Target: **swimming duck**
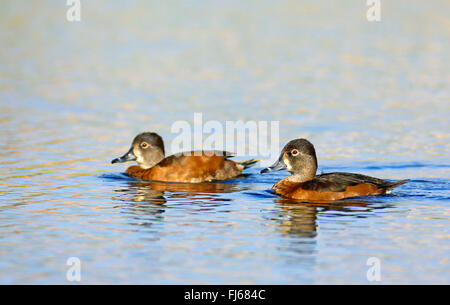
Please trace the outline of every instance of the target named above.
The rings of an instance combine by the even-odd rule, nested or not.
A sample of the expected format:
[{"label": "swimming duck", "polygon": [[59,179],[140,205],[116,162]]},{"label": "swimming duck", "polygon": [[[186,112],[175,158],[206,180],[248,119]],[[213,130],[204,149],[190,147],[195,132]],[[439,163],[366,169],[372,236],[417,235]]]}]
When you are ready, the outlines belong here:
[{"label": "swimming duck", "polygon": [[129,161],[135,161],[140,165],[136,166],[130,166],[126,171],[130,176],[138,179],[168,182],[179,182],[196,183],[230,179],[241,175],[243,170],[255,164],[257,161],[253,159],[241,162],[235,162],[231,160],[232,154],[224,151],[193,151],[181,153],[165,157],[165,152],[163,140],[157,133],[151,132],[144,132],[136,136],[133,141],[130,150],[122,156],[111,161],[111,163],[121,163]]},{"label": "swimming duck", "polygon": [[289,198],[308,201],[313,200],[337,200],[350,197],[369,196],[391,193],[392,189],[410,180],[402,180],[394,182],[354,173],[336,172],[316,175],[316,171],[318,166],[315,149],[312,143],[305,139],[295,139],[286,144],[282,150],[278,160],[271,166],[262,170],[261,173],[286,169],[291,173],[291,176],[284,178],[273,185],[272,190],[277,194]]}]

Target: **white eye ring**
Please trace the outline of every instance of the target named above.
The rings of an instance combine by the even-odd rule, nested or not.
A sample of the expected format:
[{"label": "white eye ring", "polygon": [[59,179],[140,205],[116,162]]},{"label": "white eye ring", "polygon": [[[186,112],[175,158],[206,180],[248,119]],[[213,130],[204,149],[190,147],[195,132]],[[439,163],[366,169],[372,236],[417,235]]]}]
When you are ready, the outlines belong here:
[{"label": "white eye ring", "polygon": [[291,155],[293,156],[297,156],[299,153],[300,152],[296,149],[294,149],[291,151]]},{"label": "white eye ring", "polygon": [[146,148],[150,145],[149,144],[145,142],[143,142],[142,144],[141,142],[141,147],[145,149]]}]

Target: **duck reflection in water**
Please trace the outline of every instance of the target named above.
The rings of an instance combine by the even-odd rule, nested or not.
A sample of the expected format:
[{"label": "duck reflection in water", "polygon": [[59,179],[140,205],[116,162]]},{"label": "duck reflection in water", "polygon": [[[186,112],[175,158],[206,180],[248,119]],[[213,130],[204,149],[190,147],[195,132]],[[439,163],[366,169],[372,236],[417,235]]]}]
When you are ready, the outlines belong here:
[{"label": "duck reflection in water", "polygon": [[317,236],[317,229],[319,226],[317,223],[317,217],[319,212],[332,211],[348,213],[354,212],[356,207],[360,213],[360,208],[364,208],[366,212],[373,210],[374,201],[355,200],[323,201],[311,203],[299,202],[293,199],[281,198],[274,200],[280,209],[276,218],[278,221],[278,225],[282,234],[300,237],[307,237],[311,238]]},{"label": "duck reflection in water", "polygon": [[172,199],[191,199],[196,201],[200,200],[203,204],[208,202],[214,203],[226,201],[231,201],[231,199],[224,198],[219,194],[223,194],[246,190],[249,187],[244,187],[240,184],[236,182],[228,182],[220,183],[216,182],[191,184],[192,183],[172,183],[152,181],[129,181],[126,188],[116,189],[116,192],[121,194],[112,198],[115,200],[131,203],[142,213],[142,208],[148,209],[147,212],[153,214],[155,210],[163,212],[166,206],[167,198]]}]

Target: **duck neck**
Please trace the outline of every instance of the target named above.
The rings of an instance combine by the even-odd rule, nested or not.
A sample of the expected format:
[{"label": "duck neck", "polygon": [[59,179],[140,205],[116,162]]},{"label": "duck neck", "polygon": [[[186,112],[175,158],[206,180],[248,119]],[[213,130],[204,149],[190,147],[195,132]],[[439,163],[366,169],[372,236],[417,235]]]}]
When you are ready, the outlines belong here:
[{"label": "duck neck", "polygon": [[147,169],[151,168],[157,164],[165,158],[164,153],[158,150],[149,155],[148,155],[144,158],[142,154],[139,152],[134,152],[137,157],[137,162],[142,169]]},{"label": "duck neck", "polygon": [[286,179],[291,182],[301,183],[304,182],[314,179],[316,175],[317,166],[314,165],[316,164],[310,164],[308,165],[303,167],[299,170],[295,172],[291,172],[291,176],[287,177]]}]

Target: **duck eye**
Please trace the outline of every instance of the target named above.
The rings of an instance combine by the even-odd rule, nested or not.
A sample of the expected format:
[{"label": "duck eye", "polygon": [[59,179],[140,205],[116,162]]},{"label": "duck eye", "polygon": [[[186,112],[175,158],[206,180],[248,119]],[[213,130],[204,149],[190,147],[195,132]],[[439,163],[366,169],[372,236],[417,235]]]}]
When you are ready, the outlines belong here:
[{"label": "duck eye", "polygon": [[149,144],[145,142],[143,142],[142,144],[141,142],[141,147],[145,149],[149,146]]},{"label": "duck eye", "polygon": [[299,151],[295,149],[294,148],[291,152],[292,157],[293,156],[297,156],[299,153]]}]

